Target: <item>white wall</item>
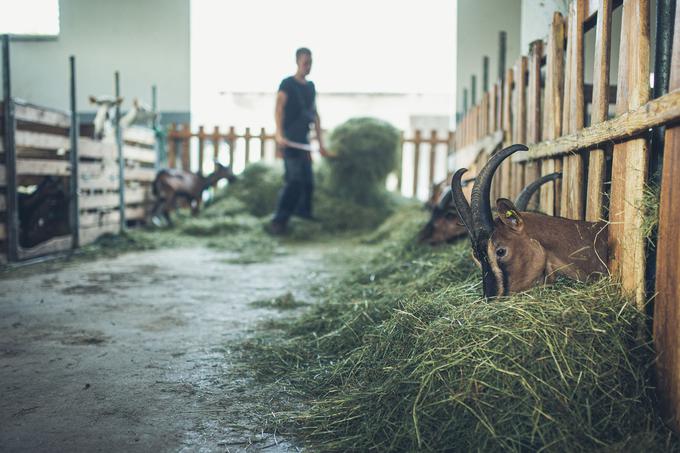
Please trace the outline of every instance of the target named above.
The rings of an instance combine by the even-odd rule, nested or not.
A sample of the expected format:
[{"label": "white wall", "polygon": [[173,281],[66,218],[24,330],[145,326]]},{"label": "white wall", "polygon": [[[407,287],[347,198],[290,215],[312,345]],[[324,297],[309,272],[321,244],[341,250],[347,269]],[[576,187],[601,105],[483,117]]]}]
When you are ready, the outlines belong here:
[{"label": "white wall", "polygon": [[490,58],[489,79],[489,86],[496,82],[498,77],[498,67],[499,31],[507,31],[506,69],[513,66],[520,52],[521,0],[458,0],[457,21],[457,90],[456,95],[457,112],[463,111],[463,89],[467,88],[470,94],[471,82],[471,74],[477,74],[477,103],[483,94],[482,79],[482,56],[486,55]]},{"label": "white wall", "polygon": [[528,55],[530,42],[540,39],[547,41],[548,36],[554,12],[558,11],[562,13],[564,17],[568,17],[568,10],[569,0],[522,0],[521,11],[521,35],[520,50],[522,55]]},{"label": "white wall", "polygon": [[11,46],[13,95],[37,104],[68,110],[69,102],[69,84],[68,57],[72,54],[77,57],[78,107],[81,112],[93,111],[87,99],[89,95],[113,94],[114,87],[113,76],[115,69],[121,72],[121,92],[125,99],[122,110],[127,110],[133,98],[137,97],[150,104],[152,83],[158,85],[159,107],[164,113],[188,115],[190,107],[190,83],[189,0],[60,0],[61,33],[57,39],[44,41],[14,41]]}]

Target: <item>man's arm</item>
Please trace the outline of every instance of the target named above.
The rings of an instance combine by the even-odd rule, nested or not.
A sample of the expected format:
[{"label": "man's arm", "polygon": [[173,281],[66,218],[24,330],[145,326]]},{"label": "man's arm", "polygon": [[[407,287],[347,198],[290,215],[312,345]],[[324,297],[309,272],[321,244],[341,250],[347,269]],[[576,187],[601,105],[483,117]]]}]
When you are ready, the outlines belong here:
[{"label": "man's arm", "polygon": [[275,122],[276,126],[275,139],[277,143],[281,146],[286,146],[286,137],[284,136],[283,125],[284,114],[284,110],[287,100],[287,94],[283,91],[279,90],[277,94],[275,110]]}]

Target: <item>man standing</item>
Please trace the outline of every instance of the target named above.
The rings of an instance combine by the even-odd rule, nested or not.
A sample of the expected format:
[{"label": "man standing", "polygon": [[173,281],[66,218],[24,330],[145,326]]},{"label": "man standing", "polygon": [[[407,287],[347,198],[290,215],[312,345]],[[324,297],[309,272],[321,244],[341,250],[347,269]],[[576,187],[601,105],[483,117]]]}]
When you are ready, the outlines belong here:
[{"label": "man standing", "polygon": [[311,50],[305,48],[301,48],[296,51],[297,70],[295,75],[286,78],[281,82],[277,95],[275,112],[276,130],[275,140],[283,153],[285,171],[283,187],[279,194],[276,211],[270,224],[269,231],[273,234],[284,234],[290,216],[295,215],[313,221],[312,212],[313,176],[311,154],[309,147],[309,134],[310,124],[314,123],[321,155],[325,157],[329,156],[324,147],[319,116],[316,109],[315,98],[316,94],[314,84],[306,79],[311,70],[312,62]]}]

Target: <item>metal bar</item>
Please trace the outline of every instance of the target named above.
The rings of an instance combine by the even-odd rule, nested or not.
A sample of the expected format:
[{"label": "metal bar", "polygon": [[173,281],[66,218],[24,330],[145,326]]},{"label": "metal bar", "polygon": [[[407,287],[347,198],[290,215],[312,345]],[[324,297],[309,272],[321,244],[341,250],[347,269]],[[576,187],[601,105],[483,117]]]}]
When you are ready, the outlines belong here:
[{"label": "metal bar", "polygon": [[499,50],[498,73],[498,77],[502,82],[505,76],[506,58],[506,43],[507,33],[504,31],[499,31]]},{"label": "metal bar", "polygon": [[[121,232],[124,232],[126,228],[125,209],[125,179],[124,177],[125,165],[123,153],[123,147],[122,132],[120,126],[120,103],[117,103],[115,109],[115,125],[116,143],[118,152],[119,172],[119,200],[120,222],[120,228]],[[115,98],[118,99],[120,95],[120,78],[119,71],[116,71],[114,76],[115,82]]]},{"label": "metal bar", "polygon": [[6,180],[6,205],[7,237],[7,257],[9,262],[18,261],[19,237],[18,232],[18,206],[17,193],[15,136],[16,126],[14,104],[11,93],[10,39],[10,35],[6,34],[2,38],[3,55],[2,59],[3,75],[3,90],[4,98],[3,107]]},{"label": "metal bar", "polygon": [[71,55],[69,59],[70,65],[70,110],[71,118],[70,141],[71,145],[70,150],[71,179],[70,182],[70,208],[72,236],[72,248],[79,248],[79,158],[78,151],[79,125],[76,99],[76,76],[75,57]]},{"label": "metal bar", "polygon": [[463,91],[463,115],[465,115],[467,113],[468,109],[468,91],[469,90],[465,89]]},{"label": "metal bar", "polygon": [[159,133],[160,130],[157,106],[157,86],[152,84],[152,96],[153,128],[155,133],[156,141],[155,146],[156,156],[155,169],[158,170],[162,167],[164,159],[163,153],[164,149],[162,141],[162,137]]},{"label": "metal bar", "polygon": [[483,60],[482,64],[483,68],[483,77],[482,92],[486,94],[489,90],[489,57],[487,56],[483,56]]},{"label": "metal bar", "polygon": [[472,75],[471,78],[471,106],[475,106],[477,104],[476,89],[476,75]]}]

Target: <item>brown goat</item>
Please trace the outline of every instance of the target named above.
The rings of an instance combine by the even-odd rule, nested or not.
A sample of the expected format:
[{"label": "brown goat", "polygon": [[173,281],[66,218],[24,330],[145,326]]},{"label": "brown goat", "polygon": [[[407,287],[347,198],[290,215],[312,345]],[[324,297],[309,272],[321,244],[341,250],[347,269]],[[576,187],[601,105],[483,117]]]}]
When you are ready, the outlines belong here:
[{"label": "brown goat", "polygon": [[[462,223],[454,205],[450,188],[447,188],[438,203],[433,206],[430,219],[421,231],[419,237],[419,241],[433,246],[454,241],[467,234],[467,231]],[[518,211],[525,211],[528,204],[531,198],[543,184],[557,179],[561,177],[561,173],[551,173],[540,178],[526,186],[518,196],[515,202]],[[463,187],[475,179],[471,179],[462,182]]]},{"label": "brown goat", "polygon": [[176,203],[179,198],[184,198],[189,202],[193,216],[199,212],[203,191],[220,180],[226,178],[230,183],[234,182],[236,178],[230,166],[223,166],[215,161],[215,171],[211,174],[205,177],[201,175],[185,171],[172,169],[164,169],[159,171],[156,176],[153,183],[153,193],[157,200],[152,210],[152,217],[157,217],[159,210],[161,210],[164,217],[170,226],[172,221],[169,215],[170,211],[176,208]]},{"label": "brown goat", "polygon": [[474,256],[482,270],[483,292],[486,299],[506,295],[525,290],[542,282],[551,282],[558,275],[582,281],[594,276],[607,273],[608,246],[607,241],[607,224],[603,222],[588,222],[519,211],[511,201],[503,198],[498,199],[496,204],[498,218],[493,220],[490,202],[490,189],[492,176],[502,161],[517,151],[527,150],[525,145],[513,145],[493,155],[478,175],[474,184],[470,204],[466,200],[461,189],[460,180],[466,169],[460,169],[453,176],[451,185],[454,204],[470,236]]}]

